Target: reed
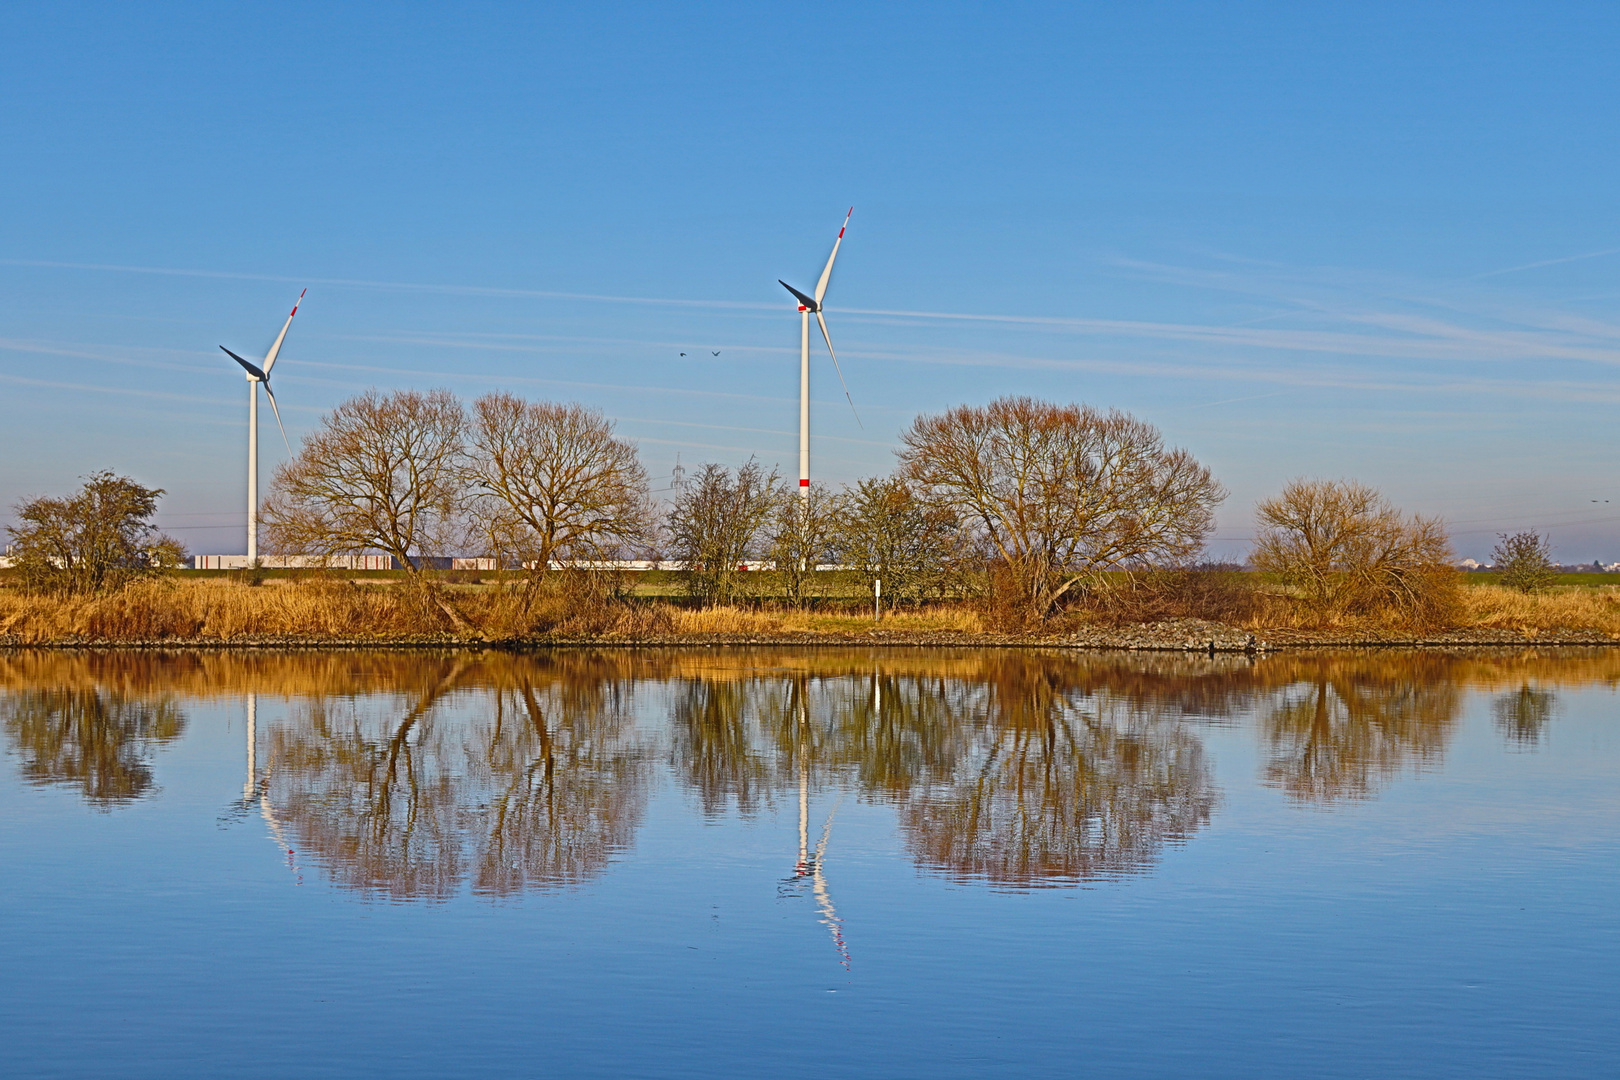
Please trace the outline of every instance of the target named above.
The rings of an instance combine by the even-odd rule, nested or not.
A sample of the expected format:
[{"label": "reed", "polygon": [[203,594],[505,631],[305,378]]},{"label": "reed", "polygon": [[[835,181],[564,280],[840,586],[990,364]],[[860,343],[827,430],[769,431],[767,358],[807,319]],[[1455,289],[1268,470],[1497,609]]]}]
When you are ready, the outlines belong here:
[{"label": "reed", "polygon": [[[625,601],[587,581],[560,575],[535,585],[435,586],[435,596],[427,599],[405,584],[364,584],[320,577],[254,585],[227,579],[140,581],[107,593],[64,596],[32,594],[16,589],[0,589],[0,636],[25,644],[69,641],[220,642],[273,638],[326,641],[474,638],[493,641],[538,639],[653,640],[691,636],[754,636],[784,634],[863,634],[875,626],[869,615],[728,607],[688,609],[669,604]],[[898,633],[978,633],[984,629],[978,613],[964,607],[940,606],[885,614],[881,628]],[[444,608],[453,609],[473,630],[460,632]]]},{"label": "reed", "polygon": [[1620,589],[1613,586],[1590,587],[1560,587],[1529,593],[1497,585],[1476,585],[1462,591],[1463,625],[1528,633],[1555,631],[1590,631],[1610,637],[1620,637]]},{"label": "reed", "polygon": [[[832,637],[982,635],[992,629],[983,613],[966,602],[889,612],[877,623],[865,612],[722,606],[693,609],[666,603],[624,600],[595,584],[560,577],[539,584],[435,585],[430,597],[403,583],[371,584],[321,577],[254,585],[231,579],[162,579],[138,581],[107,593],[59,597],[0,587],[0,639],[25,644],[80,641],[221,643],[282,638],[301,641],[547,640],[655,641],[697,637]],[[1556,588],[1530,594],[1482,583],[1462,590],[1452,629],[1505,631],[1530,637],[1550,633],[1578,633],[1620,640],[1620,587]],[[1283,592],[1257,589],[1239,606],[1223,593],[1211,604],[1201,595],[1167,604],[1158,599],[1134,611],[1073,612],[1073,623],[1119,623],[1195,615],[1263,634],[1273,630],[1405,636],[1403,628],[1370,615],[1324,616]],[[1063,630],[1055,625],[1031,630],[1038,637]],[[460,630],[447,607],[465,622]]]},{"label": "reed", "polygon": [[327,639],[380,636],[408,636],[439,631],[404,590],[358,586],[351,583],[320,579],[259,588],[228,580],[178,581],[161,579],[135,582],[109,593],[67,596],[34,595],[11,589],[0,591],[0,633],[27,644],[68,639],[117,641],[196,640],[229,641],[243,638],[288,636]]}]

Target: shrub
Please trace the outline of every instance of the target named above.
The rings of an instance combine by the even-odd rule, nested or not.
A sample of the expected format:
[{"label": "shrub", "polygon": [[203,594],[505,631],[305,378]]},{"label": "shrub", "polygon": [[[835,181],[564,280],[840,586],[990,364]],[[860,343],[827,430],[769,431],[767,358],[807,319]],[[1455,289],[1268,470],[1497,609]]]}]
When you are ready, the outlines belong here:
[{"label": "shrub", "polygon": [[1458,610],[1458,576],[1451,564],[1451,548],[1441,520],[1419,516],[1405,517],[1374,489],[1354,481],[1298,480],[1290,482],[1280,495],[1257,506],[1259,532],[1252,560],[1257,569],[1272,573],[1299,592],[1307,604],[1320,616],[1361,615],[1415,629],[1451,624]]},{"label": "shrub", "polygon": [[104,470],[87,477],[80,492],[69,498],[37,498],[15,506],[20,525],[10,527],[18,575],[27,589],[60,593],[97,592],[116,588],[133,579],[156,571],[177,567],[186,556],[183,545],[158,531],[149,521],[164,490],[144,487],[131,479]]},{"label": "shrub", "polygon": [[1511,535],[1501,533],[1492,554],[1492,560],[1498,572],[1500,584],[1527,593],[1550,585],[1554,579],[1556,571],[1551,559],[1549,540],[1532,530]]}]

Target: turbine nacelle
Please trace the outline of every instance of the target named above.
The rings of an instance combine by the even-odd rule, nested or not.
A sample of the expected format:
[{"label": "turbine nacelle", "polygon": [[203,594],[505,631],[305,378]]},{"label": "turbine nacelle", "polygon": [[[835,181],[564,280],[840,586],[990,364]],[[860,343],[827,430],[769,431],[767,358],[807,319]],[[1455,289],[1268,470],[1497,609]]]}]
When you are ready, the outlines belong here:
[{"label": "turbine nacelle", "polygon": [[821,304],[815,299],[798,290],[779,279],[779,283],[796,298],[799,300],[799,311],[817,313],[821,312]]},{"label": "turbine nacelle", "polygon": [[219,347],[246,371],[248,380],[262,382],[267,384],[269,380],[268,374],[263,370],[222,345]]}]

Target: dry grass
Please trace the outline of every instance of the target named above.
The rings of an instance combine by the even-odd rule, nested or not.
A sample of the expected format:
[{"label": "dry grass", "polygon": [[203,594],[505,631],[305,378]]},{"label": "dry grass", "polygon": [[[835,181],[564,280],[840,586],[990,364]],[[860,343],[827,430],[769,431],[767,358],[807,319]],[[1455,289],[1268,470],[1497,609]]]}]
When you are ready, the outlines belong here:
[{"label": "dry grass", "polygon": [[344,638],[360,636],[406,636],[439,630],[436,624],[425,630],[426,618],[405,590],[357,586],[344,582],[319,580],[256,588],[237,582],[217,579],[186,582],[159,580],[136,582],[112,593],[64,598],[28,595],[12,589],[0,591],[0,633],[30,644],[71,637],[100,640],[194,639],[227,641],[248,637],[294,636],[320,638]]},{"label": "dry grass", "polygon": [[[442,609],[402,583],[366,585],[316,577],[254,587],[229,579],[145,580],[108,594],[61,599],[0,588],[0,637],[26,644],[67,640],[228,642],[246,639],[389,640],[457,637],[490,640],[554,639],[650,642],[684,637],[869,636],[979,635],[990,629],[984,614],[969,605],[942,605],[886,613],[880,624],[864,611],[837,612],[727,607],[688,609],[664,603],[624,602],[603,591],[560,578],[529,591],[517,585],[441,587],[440,595],[474,629],[458,631]],[[1620,639],[1620,587],[1559,587],[1530,594],[1482,583],[1461,590],[1455,628],[1506,631],[1527,635],[1575,632]],[[1202,614],[1257,633],[1282,629],[1370,634],[1401,632],[1364,615],[1326,620],[1283,592],[1256,590],[1246,614],[1237,618],[1222,599],[1222,611]],[[1119,623],[1123,612],[1078,613],[1074,621]],[[1181,612],[1156,610],[1151,604],[1131,613],[1148,622]]]},{"label": "dry grass", "polygon": [[[1620,638],[1620,587],[1558,587],[1529,594],[1497,585],[1470,585],[1457,591],[1453,617],[1446,625],[1426,628],[1434,630],[1503,630],[1532,637],[1545,633],[1588,633],[1599,636]],[[1235,620],[1233,624],[1258,632],[1280,629],[1368,634],[1389,633],[1403,635],[1422,629],[1405,625],[1398,620],[1363,614],[1325,615],[1318,613],[1296,598],[1279,591],[1259,591],[1254,611],[1246,620]]]},{"label": "dry grass", "polygon": [[1620,587],[1559,587],[1539,592],[1527,593],[1497,585],[1477,585],[1462,590],[1462,625],[1529,633],[1552,631],[1591,631],[1611,637],[1620,637]]},{"label": "dry grass", "polygon": [[[542,638],[618,640],[653,640],[675,636],[763,636],[775,634],[863,634],[875,628],[871,616],[725,607],[691,610],[666,604],[622,601],[588,583],[558,575],[531,590],[521,585],[439,587],[436,595],[472,628],[459,631],[443,608],[402,583],[368,585],[322,577],[254,586],[228,579],[142,581],[110,593],[62,598],[0,588],[0,636],[28,644],[66,640],[227,642],[247,639],[362,640],[465,637],[497,641]],[[935,607],[886,615],[880,629],[898,633],[976,633],[984,629],[978,614],[965,608]]]}]

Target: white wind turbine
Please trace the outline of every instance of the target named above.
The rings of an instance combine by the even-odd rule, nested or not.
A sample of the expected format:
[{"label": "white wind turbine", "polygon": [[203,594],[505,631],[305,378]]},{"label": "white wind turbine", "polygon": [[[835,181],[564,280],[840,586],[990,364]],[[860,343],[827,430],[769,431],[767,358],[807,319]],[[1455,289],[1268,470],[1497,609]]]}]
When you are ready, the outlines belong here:
[{"label": "white wind turbine", "polygon": [[307,290],[301,292],[280,332],[264,358],[262,367],[253,364],[222,345],[219,347],[244,369],[249,386],[249,435],[247,557],[250,566],[257,565],[258,493],[258,409],[257,388],[262,384],[271,405],[288,452],[291,453],[274,395],[270,387],[270,375],[291,323]]},{"label": "white wind turbine", "polygon": [[850,208],[844,224],[840,229],[825,267],[816,286],[813,296],[808,296],[779,279],[779,283],[799,301],[798,310],[801,314],[800,418],[799,439],[799,484],[801,499],[808,504],[810,479],[809,465],[810,453],[809,428],[809,318],[813,313],[819,325],[840,381],[858,424],[859,419],[837,361],[823,313],[822,301],[826,293],[834,262],[854,209]]}]

